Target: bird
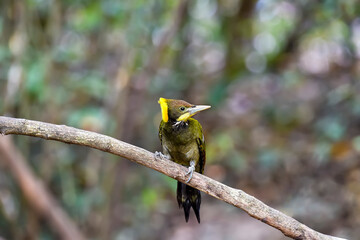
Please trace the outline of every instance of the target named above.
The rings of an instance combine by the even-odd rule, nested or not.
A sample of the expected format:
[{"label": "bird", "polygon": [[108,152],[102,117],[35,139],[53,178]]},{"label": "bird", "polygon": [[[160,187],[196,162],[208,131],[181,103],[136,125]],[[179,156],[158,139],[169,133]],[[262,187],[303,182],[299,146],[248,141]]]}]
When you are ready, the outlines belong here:
[{"label": "bird", "polygon": [[[197,105],[191,104],[183,100],[160,98],[158,102],[161,108],[161,113],[162,119],[159,128],[159,136],[162,147],[162,153],[155,153],[189,168],[185,175],[189,176],[186,182],[187,183],[191,180],[194,171],[203,174],[206,161],[205,150],[205,142],[201,124],[196,120],[191,117],[196,114],[211,107],[207,105]],[[183,208],[186,222],[188,222],[191,208],[192,207],[197,219],[198,223],[200,223],[200,212],[201,196],[200,191],[179,181],[177,183],[177,201],[180,209]]]}]

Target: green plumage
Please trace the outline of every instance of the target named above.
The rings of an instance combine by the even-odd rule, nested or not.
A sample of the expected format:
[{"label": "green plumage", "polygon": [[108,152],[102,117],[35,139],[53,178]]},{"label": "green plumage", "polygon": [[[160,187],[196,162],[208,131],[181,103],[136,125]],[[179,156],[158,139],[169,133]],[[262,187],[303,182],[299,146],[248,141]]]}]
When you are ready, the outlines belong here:
[{"label": "green plumage", "polygon": [[[192,160],[195,164],[195,171],[203,174],[206,159],[205,156],[205,143],[201,125],[198,121],[190,117],[183,121],[177,121],[181,115],[185,113],[187,109],[195,108],[196,106],[180,100],[166,100],[169,101],[168,108],[168,113],[169,119],[167,122],[161,121],[159,129],[159,136],[163,150],[163,154],[173,161],[184,166],[189,167]],[[177,190],[177,200],[180,208],[184,209],[186,222],[188,221],[191,207],[192,207],[199,223],[200,223],[200,210],[201,198],[200,191],[178,181]],[[184,106],[186,106],[185,110],[181,110]]]},{"label": "green plumage", "polygon": [[191,160],[195,161],[195,168],[196,172],[203,173],[204,169],[205,161],[205,147],[204,138],[201,125],[196,119],[190,118],[187,122],[174,126],[171,122],[167,122],[161,121],[159,129],[159,136],[161,143],[163,147],[163,153],[170,156],[171,160],[177,163],[187,167],[189,166]]}]

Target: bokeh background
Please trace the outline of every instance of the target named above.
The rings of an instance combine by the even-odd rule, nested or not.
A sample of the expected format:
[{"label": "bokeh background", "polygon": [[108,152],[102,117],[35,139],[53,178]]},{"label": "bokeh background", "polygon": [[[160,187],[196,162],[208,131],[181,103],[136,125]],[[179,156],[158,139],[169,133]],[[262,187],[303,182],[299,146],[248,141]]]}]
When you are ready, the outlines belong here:
[{"label": "bokeh background", "polygon": [[[355,0],[299,0],[216,0],[172,1],[140,0],[129,1],[106,0],[1,0],[0,6],[0,114],[66,125],[106,134],[154,152],[160,148],[157,132],[161,116],[157,101],[159,97],[183,99],[192,103],[213,105],[211,109],[195,116],[203,125],[207,146],[207,162],[205,174],[230,186],[241,189],[319,231],[351,239],[360,239],[360,12],[360,3]],[[203,223],[197,224],[193,214],[189,223],[185,223],[182,210],[178,209],[175,197],[176,180],[128,161],[96,150],[28,137],[13,137],[16,146],[23,155],[33,171],[74,221],[82,233],[91,239],[287,239],[278,231],[249,217],[240,210],[203,194],[201,213]],[[31,208],[12,173],[5,164],[0,164],[0,236],[6,239],[60,239],[55,229]]]}]

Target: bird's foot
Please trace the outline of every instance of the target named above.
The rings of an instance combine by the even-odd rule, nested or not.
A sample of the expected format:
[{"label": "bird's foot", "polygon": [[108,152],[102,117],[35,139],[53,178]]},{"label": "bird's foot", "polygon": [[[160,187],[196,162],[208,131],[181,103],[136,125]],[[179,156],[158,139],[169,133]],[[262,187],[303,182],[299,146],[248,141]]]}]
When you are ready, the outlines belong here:
[{"label": "bird's foot", "polygon": [[191,178],[192,180],[193,173],[195,170],[195,163],[194,161],[190,161],[190,165],[186,174],[186,175],[190,175],[187,181],[186,182],[186,183],[190,182]]},{"label": "bird's foot", "polygon": [[155,157],[158,158],[167,159],[167,158],[163,153],[156,151],[155,153]]}]

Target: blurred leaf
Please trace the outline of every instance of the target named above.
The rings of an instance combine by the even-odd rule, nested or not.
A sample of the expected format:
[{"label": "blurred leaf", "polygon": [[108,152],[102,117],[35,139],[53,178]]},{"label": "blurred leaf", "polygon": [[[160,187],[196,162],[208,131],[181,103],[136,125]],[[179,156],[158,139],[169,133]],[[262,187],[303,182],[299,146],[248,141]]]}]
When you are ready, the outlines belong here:
[{"label": "blurred leaf", "polygon": [[237,151],[233,151],[226,163],[227,164],[231,167],[232,171],[239,173],[243,172],[247,170],[248,170],[248,163],[246,160],[246,156]]},{"label": "blurred leaf", "polygon": [[225,153],[234,148],[234,145],[233,140],[228,134],[224,133],[223,134],[219,134],[217,137],[217,144],[220,149],[220,151]]},{"label": "blurred leaf", "polygon": [[84,108],[86,107],[76,110],[69,114],[69,116],[67,122],[70,126],[78,127],[79,128],[92,131],[99,132],[103,131],[102,129],[104,128],[107,122],[107,118],[102,109],[91,107]]},{"label": "blurred leaf", "polygon": [[327,117],[317,122],[316,127],[320,130],[323,135],[329,138],[334,141],[336,141],[340,140],[343,136],[345,132],[346,128],[342,122],[341,123],[340,119],[333,117]]},{"label": "blurred leaf", "polygon": [[2,61],[4,61],[8,60],[11,56],[11,54],[8,47],[3,45],[0,45],[0,63],[5,63]]},{"label": "blurred leaf", "polygon": [[62,38],[59,44],[60,45],[53,49],[53,55],[54,61],[71,65],[77,63],[84,61],[89,52],[88,48],[90,44],[89,39],[84,35],[79,34],[71,31],[67,32],[66,33]]},{"label": "blurred leaf", "polygon": [[91,72],[87,74],[76,74],[71,76],[71,81],[67,84],[70,89],[78,90],[80,92],[84,92],[88,94],[93,97],[103,99],[106,94],[107,93],[109,88],[106,81],[105,80],[101,74],[102,73],[95,72]]},{"label": "blurred leaf", "polygon": [[343,84],[328,93],[329,104],[330,104],[334,105],[339,103],[344,100],[348,99],[352,94],[352,90],[350,85],[348,84]]},{"label": "blurred leaf", "polygon": [[357,95],[356,95],[354,100],[351,103],[352,113],[356,116],[360,116],[360,97]]},{"label": "blurred leaf", "polygon": [[176,190],[177,186],[177,181],[172,178],[169,177],[162,174],[160,174],[160,181],[165,184],[166,187],[172,192]]},{"label": "blurred leaf", "polygon": [[258,156],[258,161],[261,167],[267,169],[273,169],[277,167],[281,161],[280,160],[280,155],[278,151],[274,149],[264,149],[263,151],[262,149]]},{"label": "blurred leaf", "polygon": [[156,189],[151,188],[147,188],[142,190],[142,202],[145,207],[149,208],[153,208],[156,204],[158,200],[158,191],[157,193]]},{"label": "blurred leaf", "polygon": [[72,21],[70,22],[74,27],[77,31],[84,32],[88,32],[94,30],[100,26],[102,22],[103,16],[101,9],[100,2],[95,1],[80,8],[74,13]]},{"label": "blurred leaf", "polygon": [[331,156],[336,160],[345,160],[349,157],[352,152],[352,146],[351,142],[347,141],[340,141],[335,143],[334,143],[331,148]]},{"label": "blurred leaf", "polygon": [[219,83],[212,88],[210,93],[209,96],[209,101],[210,105],[215,107],[219,105],[224,97],[226,93],[227,88],[227,84],[223,81],[220,81]]},{"label": "blurred leaf", "polygon": [[352,143],[355,150],[359,153],[360,153],[360,136],[357,136],[353,138]]},{"label": "blurred leaf", "polygon": [[103,202],[104,198],[102,191],[98,188],[94,188],[94,189],[77,194],[75,207],[76,209],[77,210],[73,209],[77,212],[78,217],[83,220],[86,220],[86,218],[89,214],[91,211],[91,209],[100,204]]},{"label": "blurred leaf", "polygon": [[328,159],[330,155],[331,148],[331,144],[327,142],[318,142],[314,147],[314,156],[315,160],[320,163],[328,161],[330,159]]},{"label": "blurred leaf", "polygon": [[44,100],[45,80],[45,76],[47,68],[47,59],[45,58],[40,59],[36,60],[35,60],[31,63],[29,65],[27,72],[26,85],[26,89],[32,97],[36,98],[37,100],[42,101]]}]

